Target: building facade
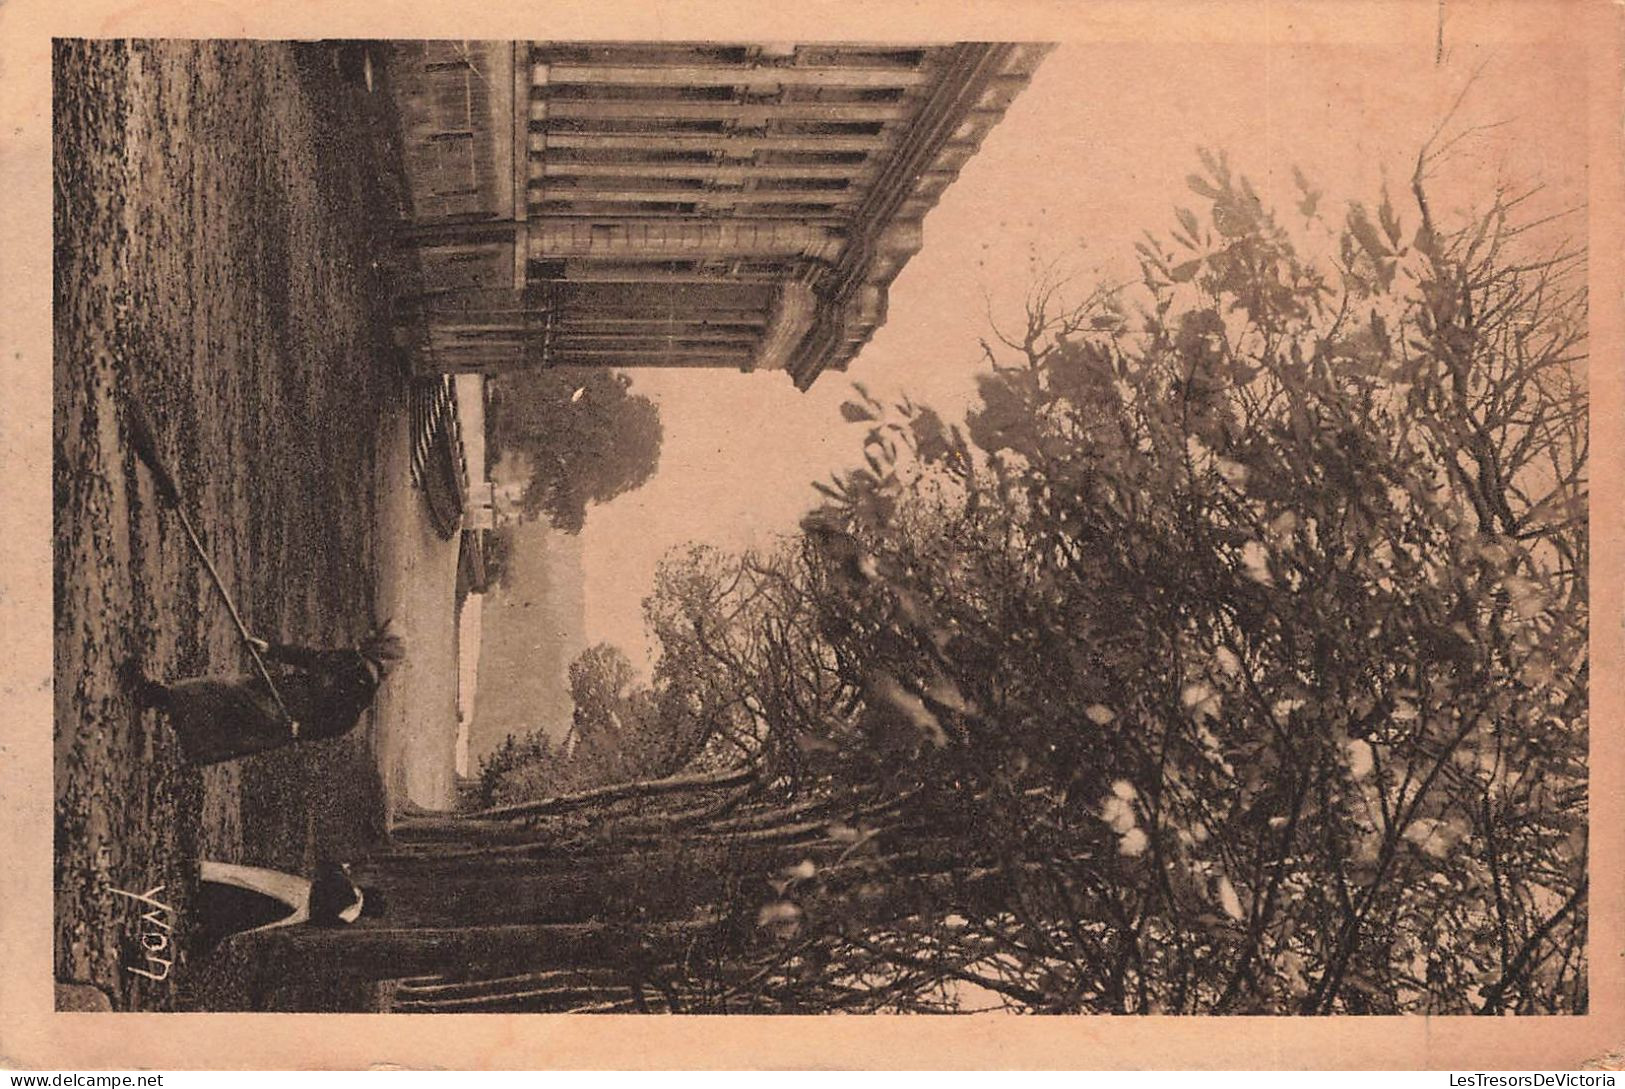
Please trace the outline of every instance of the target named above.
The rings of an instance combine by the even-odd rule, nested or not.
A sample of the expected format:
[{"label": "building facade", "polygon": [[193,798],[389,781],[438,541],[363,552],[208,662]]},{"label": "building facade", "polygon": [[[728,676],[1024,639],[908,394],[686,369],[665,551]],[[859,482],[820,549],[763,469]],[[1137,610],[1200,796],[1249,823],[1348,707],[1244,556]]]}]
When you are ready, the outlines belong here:
[{"label": "building facade", "polygon": [[411,216],[401,251],[419,286],[402,322],[419,367],[430,372],[494,372],[536,366],[695,366],[782,370],[804,389],[825,369],[841,370],[885,320],[888,285],[922,244],[922,220],[1034,72],[1048,46],[1016,43],[876,44],[613,42],[422,42],[394,46],[388,78],[402,121]]}]

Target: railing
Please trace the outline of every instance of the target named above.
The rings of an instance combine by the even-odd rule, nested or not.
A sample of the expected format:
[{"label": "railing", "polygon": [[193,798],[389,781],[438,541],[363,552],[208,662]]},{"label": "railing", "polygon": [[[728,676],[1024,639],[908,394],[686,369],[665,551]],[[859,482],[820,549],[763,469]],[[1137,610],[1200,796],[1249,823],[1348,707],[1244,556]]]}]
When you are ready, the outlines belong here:
[{"label": "railing", "polygon": [[436,531],[448,541],[458,533],[468,490],[468,473],[457,415],[454,377],[445,375],[415,382],[411,395],[412,437],[411,476],[414,485],[423,495]]}]

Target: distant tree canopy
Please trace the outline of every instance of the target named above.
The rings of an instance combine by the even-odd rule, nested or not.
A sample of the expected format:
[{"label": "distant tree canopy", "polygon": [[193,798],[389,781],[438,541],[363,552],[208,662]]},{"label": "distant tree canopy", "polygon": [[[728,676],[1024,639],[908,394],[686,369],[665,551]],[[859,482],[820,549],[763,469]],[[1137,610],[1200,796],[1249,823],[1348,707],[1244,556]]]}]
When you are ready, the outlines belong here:
[{"label": "distant tree canopy", "polygon": [[511,528],[500,526],[485,532],[483,539],[483,558],[488,584],[506,589],[511,585],[513,536]]},{"label": "distant tree canopy", "polygon": [[493,424],[491,432],[496,455],[509,450],[525,453],[535,467],[535,475],[521,497],[521,511],[528,518],[545,515],[556,528],[573,534],[581,530],[589,504],[606,502],[647,482],[657,470],[663,433],[657,406],[647,397],[630,394],[630,380],[623,374],[604,368],[552,368],[503,375],[493,380]]},{"label": "distant tree canopy", "polygon": [[634,767],[638,735],[652,724],[646,691],[634,690],[635,670],[624,652],[611,644],[599,643],[584,650],[569,667],[570,690],[574,707],[572,725],[579,764],[592,769],[591,778],[599,782],[632,777],[644,769]]},{"label": "distant tree canopy", "polygon": [[559,772],[565,748],[552,740],[544,730],[538,729],[526,733],[509,735],[480,765],[478,800],[480,806],[500,805],[532,797],[546,796],[567,791],[571,785]]},{"label": "distant tree canopy", "polygon": [[537,797],[669,774],[690,761],[692,746],[683,744],[684,732],[678,719],[667,712],[663,686],[660,690],[637,683],[636,671],[622,649],[602,642],[584,650],[569,666],[570,691],[574,707],[570,729],[563,739],[553,742],[542,731],[510,738],[482,767],[481,803],[487,806],[517,802]]},{"label": "distant tree canopy", "polygon": [[[734,556],[698,546],[670,555],[644,608],[661,653],[650,689],[634,688],[622,657],[597,647],[580,661],[577,730],[646,738],[647,769],[751,773],[753,784],[707,808],[664,813],[661,840],[727,921],[712,973],[693,955],[669,984],[674,1008],[782,1011],[946,1010],[998,1004],[1041,1013],[1536,1013],[1586,1011],[1588,755],[1587,305],[1582,252],[1536,249],[1517,195],[1498,192],[1483,215],[1441,224],[1427,201],[1423,153],[1404,214],[1387,197],[1328,219],[1307,181],[1290,231],[1222,158],[1206,157],[1171,237],[1146,237],[1137,285],[1070,296],[1053,282],[1036,287],[1021,325],[986,346],[989,368],[963,430],[914,403],[882,404],[860,388],[842,415],[867,425],[865,465],[821,487],[827,501],[778,547]],[[698,881],[726,864],[734,883]]]}]

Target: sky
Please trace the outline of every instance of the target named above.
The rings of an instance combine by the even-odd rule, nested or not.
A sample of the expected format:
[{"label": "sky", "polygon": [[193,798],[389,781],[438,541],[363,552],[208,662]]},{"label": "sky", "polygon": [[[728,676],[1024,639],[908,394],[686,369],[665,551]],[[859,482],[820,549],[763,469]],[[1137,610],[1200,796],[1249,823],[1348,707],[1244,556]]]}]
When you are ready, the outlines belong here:
[{"label": "sky", "polygon": [[636,662],[649,662],[640,606],[660,557],[671,547],[694,539],[737,550],[789,531],[819,498],[808,483],[859,461],[863,428],[841,422],[837,409],[856,379],[883,397],[903,392],[953,418],[972,402],[989,320],[1012,321],[1038,271],[1053,262],[1083,286],[1133,275],[1133,243],[1144,229],[1167,232],[1177,206],[1201,207],[1182,179],[1199,168],[1198,146],[1222,151],[1283,214],[1292,209],[1294,165],[1328,195],[1376,203],[1386,182],[1403,214],[1414,156],[1471,81],[1449,132],[1494,124],[1465,138],[1432,183],[1435,213],[1486,201],[1497,180],[1545,183],[1540,205],[1553,210],[1584,201],[1586,131],[1584,67],[1558,42],[1473,42],[1505,28],[1470,26],[1468,12],[1446,19],[1444,63],[1436,63],[1435,23],[1413,20],[1404,39],[1364,45],[1128,43],[1063,44],[1053,51],[925,222],[925,244],[893,285],[888,321],[845,373],[827,372],[804,394],[783,373],[690,370],[634,371],[634,390],[658,401],[666,434],[658,473],[645,487],[589,510],[584,533],[587,639],[619,643]]}]

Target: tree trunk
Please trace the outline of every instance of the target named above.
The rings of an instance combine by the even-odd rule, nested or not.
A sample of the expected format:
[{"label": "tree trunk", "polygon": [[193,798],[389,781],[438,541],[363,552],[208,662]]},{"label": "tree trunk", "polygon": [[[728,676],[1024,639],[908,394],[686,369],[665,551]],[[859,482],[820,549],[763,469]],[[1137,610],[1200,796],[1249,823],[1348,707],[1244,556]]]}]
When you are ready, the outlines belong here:
[{"label": "tree trunk", "polygon": [[254,958],[281,973],[334,974],[344,978],[380,981],[421,975],[490,974],[528,968],[557,968],[570,965],[627,965],[674,960],[715,933],[718,924],[709,919],[641,926],[611,926],[599,923],[473,926],[454,928],[356,926],[332,929],[297,927],[261,932],[236,939],[251,942]]},{"label": "tree trunk", "polygon": [[599,915],[601,896],[590,873],[579,870],[554,870],[538,865],[462,865],[438,869],[397,862],[392,864],[357,866],[354,874],[360,885],[382,892],[386,924],[394,928],[586,921]]},{"label": "tree trunk", "polygon": [[438,984],[404,984],[394,992],[390,1008],[395,1012],[509,1012],[565,1009],[604,1000],[638,985],[637,973],[617,968],[584,968],[547,971],[514,976]]},{"label": "tree trunk", "polygon": [[537,801],[494,807],[469,814],[470,819],[504,819],[564,812],[628,799],[694,791],[725,789],[745,785],[757,775],[756,769],[743,768],[724,772],[682,776],[620,784]]},{"label": "tree trunk", "polygon": [[511,821],[480,820],[445,816],[411,818],[396,824],[390,831],[391,842],[398,848],[456,843],[465,847],[477,844],[509,844],[534,842],[545,837],[546,831],[528,825]]},{"label": "tree trunk", "polygon": [[589,985],[611,985],[624,983],[627,977],[624,970],[612,967],[597,968],[580,967],[533,972],[516,975],[463,979],[448,979],[444,977],[421,977],[403,981],[396,992],[402,1000],[428,1002],[473,998],[489,995],[514,993],[530,989],[566,984]]},{"label": "tree trunk", "polygon": [[697,907],[727,901],[742,887],[766,895],[766,880],[808,858],[825,865],[847,848],[835,843],[775,842],[753,833],[693,842],[651,840],[641,846],[604,845],[601,849],[547,857],[499,855],[421,856],[386,855],[354,868],[357,883],[382,893],[385,920],[392,927],[433,927],[609,921],[624,917],[647,921],[689,917]]}]

